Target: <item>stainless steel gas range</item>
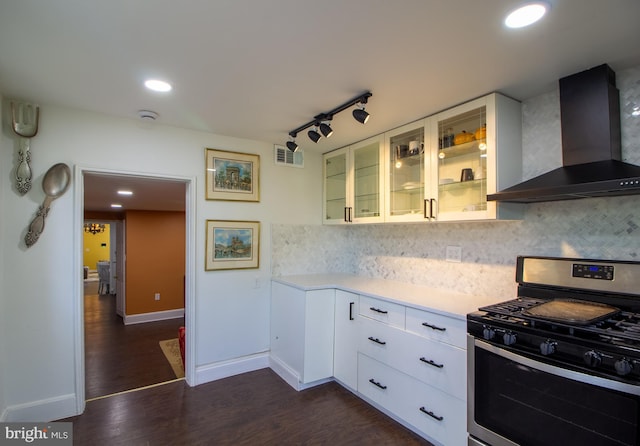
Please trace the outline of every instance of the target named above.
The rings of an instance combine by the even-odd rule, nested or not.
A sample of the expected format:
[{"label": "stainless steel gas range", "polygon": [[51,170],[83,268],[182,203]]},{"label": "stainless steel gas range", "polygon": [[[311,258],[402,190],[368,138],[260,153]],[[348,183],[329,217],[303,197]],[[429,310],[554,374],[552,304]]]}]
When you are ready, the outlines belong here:
[{"label": "stainless steel gas range", "polygon": [[632,262],[542,257],[518,257],[517,263],[518,298],[482,308],[467,316],[468,340],[468,421],[469,445],[513,446],[640,445],[640,262]]}]

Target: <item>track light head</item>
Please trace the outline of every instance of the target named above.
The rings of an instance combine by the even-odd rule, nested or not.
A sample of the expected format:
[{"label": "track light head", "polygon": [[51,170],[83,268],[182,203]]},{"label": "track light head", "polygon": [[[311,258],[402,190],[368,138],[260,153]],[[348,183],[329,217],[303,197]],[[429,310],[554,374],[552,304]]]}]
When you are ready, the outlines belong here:
[{"label": "track light head", "polygon": [[364,110],[364,105],[363,108],[358,108],[354,110],[353,111],[353,117],[359,122],[363,124],[364,124],[368,121],[370,114]]},{"label": "track light head", "polygon": [[318,132],[318,129],[319,123],[316,122],[314,125],[314,129],[308,131],[308,135],[311,140],[315,143],[317,143],[319,139],[320,139],[322,135]]},{"label": "track light head", "polygon": [[297,143],[293,140],[291,140],[286,143],[287,148],[292,152],[296,152],[298,148],[298,147]]},{"label": "track light head", "polygon": [[320,131],[324,137],[325,136],[327,138],[331,136],[333,133],[333,131],[329,124],[325,122],[321,122],[319,126]]}]

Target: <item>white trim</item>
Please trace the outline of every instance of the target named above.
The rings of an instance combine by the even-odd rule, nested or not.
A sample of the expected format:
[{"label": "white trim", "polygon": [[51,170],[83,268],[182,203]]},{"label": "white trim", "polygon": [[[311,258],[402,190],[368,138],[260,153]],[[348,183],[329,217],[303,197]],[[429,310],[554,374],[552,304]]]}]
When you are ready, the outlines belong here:
[{"label": "white trim", "polygon": [[70,417],[76,415],[76,394],[67,394],[50,398],[12,406],[8,407],[3,413],[2,422],[46,422]]},{"label": "white trim", "polygon": [[177,309],[146,313],[131,315],[124,315],[124,325],[129,325],[150,322],[172,319],[178,318],[182,318],[185,314],[184,308],[180,309]]},{"label": "white trim", "polygon": [[320,379],[312,382],[306,383],[301,382],[299,374],[278,358],[270,355],[269,358],[269,367],[277,374],[288,384],[297,391],[303,390],[335,380],[333,377]]},{"label": "white trim", "polygon": [[213,363],[197,367],[195,385],[203,384],[209,382],[269,367],[269,356],[268,352],[264,352],[230,360]]},{"label": "white trim", "polygon": [[74,287],[75,302],[74,307],[75,393],[75,410],[69,416],[82,414],[85,409],[85,366],[84,343],[84,291],[82,267],[83,263],[83,241],[82,237],[84,217],[84,173],[93,173],[109,175],[121,175],[148,178],[183,181],[185,185],[185,225],[186,229],[185,252],[185,308],[186,344],[185,381],[191,386],[195,381],[195,335],[196,331],[195,304],[195,289],[196,221],[196,195],[197,189],[195,176],[179,176],[167,174],[155,174],[96,168],[76,165],[74,169],[75,182],[74,207],[74,256],[73,263],[77,276]]}]

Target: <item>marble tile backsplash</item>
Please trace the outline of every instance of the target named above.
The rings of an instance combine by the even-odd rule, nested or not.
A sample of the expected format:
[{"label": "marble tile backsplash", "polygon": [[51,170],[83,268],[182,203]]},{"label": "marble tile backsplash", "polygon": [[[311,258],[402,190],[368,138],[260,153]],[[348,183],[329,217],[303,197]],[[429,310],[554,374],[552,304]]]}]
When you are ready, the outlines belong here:
[{"label": "marble tile backsplash", "polygon": [[[529,204],[521,221],[328,226],[317,225],[272,225],[272,275],[281,275],[332,272],[341,272],[402,281],[474,294],[510,298],[515,296],[515,260],[518,255],[534,255],[627,260],[640,260],[640,196],[601,198]],[[558,92],[554,91],[523,102],[523,177],[527,179],[561,166],[561,152]],[[623,160],[640,165],[640,117],[631,116],[633,104],[640,105],[640,67],[616,73],[622,112]],[[448,245],[462,247],[462,261],[458,263],[445,260]]]}]

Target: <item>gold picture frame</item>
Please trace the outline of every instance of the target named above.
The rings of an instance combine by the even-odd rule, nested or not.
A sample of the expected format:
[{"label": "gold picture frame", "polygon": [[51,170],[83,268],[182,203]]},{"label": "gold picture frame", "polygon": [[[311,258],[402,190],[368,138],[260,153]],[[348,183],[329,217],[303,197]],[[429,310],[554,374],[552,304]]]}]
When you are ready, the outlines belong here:
[{"label": "gold picture frame", "polygon": [[206,234],[205,271],[259,268],[260,221],[213,220],[206,220]]},{"label": "gold picture frame", "polygon": [[219,150],[207,148],[205,160],[206,166],[206,200],[221,200],[259,202],[260,155]]}]

